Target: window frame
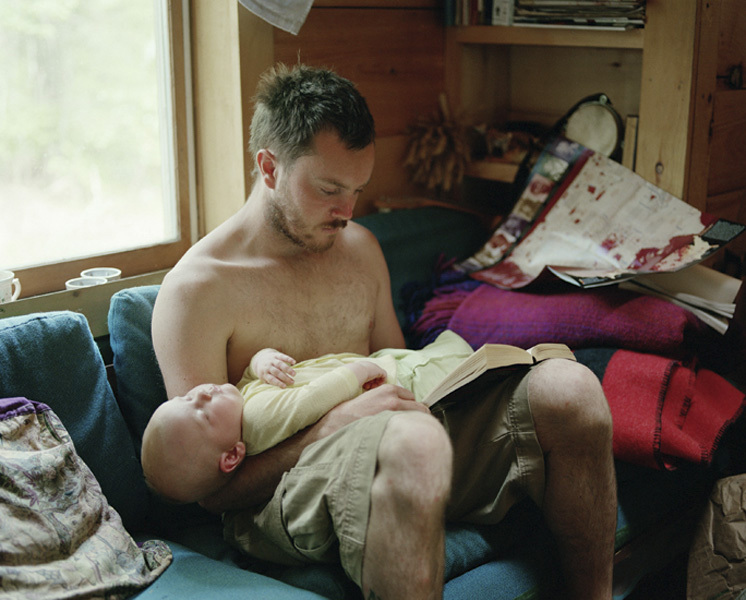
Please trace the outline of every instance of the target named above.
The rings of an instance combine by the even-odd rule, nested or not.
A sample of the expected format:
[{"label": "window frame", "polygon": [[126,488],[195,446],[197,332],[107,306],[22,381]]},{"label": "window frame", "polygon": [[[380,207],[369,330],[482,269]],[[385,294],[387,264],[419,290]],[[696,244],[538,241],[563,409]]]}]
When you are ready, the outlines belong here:
[{"label": "window frame", "polygon": [[189,0],[166,0],[168,41],[171,49],[170,56],[172,78],[170,96],[173,119],[171,132],[174,162],[172,166],[173,172],[174,192],[177,199],[176,211],[178,224],[177,237],[174,241],[128,250],[93,255],[77,259],[57,262],[13,270],[22,282],[22,298],[64,290],[67,279],[79,276],[82,270],[98,266],[114,266],[121,269],[123,278],[154,272],[172,267],[193,243],[197,236],[197,220],[193,120],[189,4]]}]

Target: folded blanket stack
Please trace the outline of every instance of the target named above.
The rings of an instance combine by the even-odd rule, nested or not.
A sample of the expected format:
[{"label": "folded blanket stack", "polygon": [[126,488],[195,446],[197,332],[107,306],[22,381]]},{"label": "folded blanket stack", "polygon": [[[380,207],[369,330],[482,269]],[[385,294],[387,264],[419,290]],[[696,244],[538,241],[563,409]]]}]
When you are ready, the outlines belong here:
[{"label": "folded blanket stack", "polygon": [[592,368],[601,380],[614,417],[614,445],[616,457],[634,463],[669,470],[683,463],[709,464],[724,432],[743,412],[744,395],[719,374],[731,372],[736,354],[728,352],[726,340],[685,309],[661,299],[611,287],[583,290],[559,286],[537,292],[502,290],[489,285],[451,279],[435,288],[408,332],[409,343],[420,348],[446,329],[451,329],[463,337],[475,349],[486,343],[504,343],[526,348],[542,342],[566,343],[576,354],[579,360]]}]

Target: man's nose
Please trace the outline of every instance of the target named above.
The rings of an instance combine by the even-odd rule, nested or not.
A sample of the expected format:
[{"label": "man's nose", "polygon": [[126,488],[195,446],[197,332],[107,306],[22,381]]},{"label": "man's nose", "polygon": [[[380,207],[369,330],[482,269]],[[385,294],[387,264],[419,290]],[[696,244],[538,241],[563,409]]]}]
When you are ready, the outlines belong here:
[{"label": "man's nose", "polygon": [[352,219],[354,209],[357,199],[357,194],[350,194],[349,196],[345,196],[334,208],[332,214],[334,218],[338,218],[348,220]]}]

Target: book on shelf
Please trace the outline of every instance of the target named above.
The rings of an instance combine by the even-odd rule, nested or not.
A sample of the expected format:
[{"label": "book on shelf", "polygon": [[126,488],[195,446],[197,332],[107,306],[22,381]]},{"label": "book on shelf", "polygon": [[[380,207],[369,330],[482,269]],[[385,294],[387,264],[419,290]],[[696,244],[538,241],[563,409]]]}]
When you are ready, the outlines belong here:
[{"label": "book on shelf", "polygon": [[513,18],[514,4],[513,0],[492,0],[492,9],[490,22],[485,24],[509,26],[513,24]]},{"label": "book on shelf", "polygon": [[746,226],[704,213],[648,182],[629,169],[603,155],[564,138],[556,138],[545,147],[529,174],[525,188],[511,212],[501,223],[484,246],[472,256],[456,265],[457,269],[469,273],[471,277],[507,289],[523,288],[547,272],[579,287],[593,287],[617,283],[645,274],[675,272],[706,259],[745,230]]},{"label": "book on shelf", "polygon": [[552,0],[547,2],[540,0],[444,0],[444,23],[448,26],[484,25],[556,27],[619,29],[644,27],[645,19],[645,0]]},{"label": "book on shelf", "polygon": [[484,345],[460,363],[433,388],[422,401],[425,405],[429,407],[458,389],[475,380],[489,371],[522,365],[531,365],[550,358],[562,358],[570,360],[576,360],[574,355],[567,345],[559,343],[544,343],[538,344],[528,349],[524,349],[510,345],[489,343]]},{"label": "book on shelf", "polygon": [[515,0],[514,15],[514,21],[515,25],[543,26],[582,26],[612,28],[638,28],[644,26],[645,14],[645,0]]}]

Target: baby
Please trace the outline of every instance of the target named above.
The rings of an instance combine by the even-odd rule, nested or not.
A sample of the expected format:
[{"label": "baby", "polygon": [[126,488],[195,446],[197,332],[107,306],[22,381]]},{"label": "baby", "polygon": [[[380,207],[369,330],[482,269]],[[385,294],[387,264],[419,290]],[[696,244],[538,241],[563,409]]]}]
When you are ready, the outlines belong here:
[{"label": "baby", "polygon": [[159,406],[152,416],[144,433],[142,447],[142,465],[148,484],[163,497],[174,502],[197,502],[218,491],[229,479],[246,456],[262,452],[317,421],[334,406],[385,383],[396,383],[411,390],[418,401],[461,361],[473,352],[469,345],[455,333],[447,331],[422,350],[391,349],[381,350],[368,357],[352,353],[332,354],[297,363],[292,357],[272,349],[263,349],[254,356],[237,386],[208,384],[199,385],[183,396],[173,398]]}]

